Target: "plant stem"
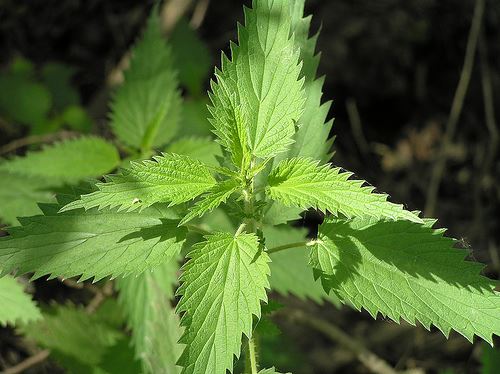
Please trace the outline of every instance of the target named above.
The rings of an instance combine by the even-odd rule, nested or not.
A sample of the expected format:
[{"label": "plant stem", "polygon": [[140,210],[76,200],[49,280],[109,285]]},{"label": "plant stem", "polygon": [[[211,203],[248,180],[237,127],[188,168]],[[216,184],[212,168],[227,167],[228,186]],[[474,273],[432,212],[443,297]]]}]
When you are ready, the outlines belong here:
[{"label": "plant stem", "polygon": [[247,351],[247,357],[245,367],[245,374],[258,374],[257,354],[256,351],[256,343],[253,337],[248,340]]},{"label": "plant stem", "polygon": [[[241,225],[237,232],[237,235],[244,227],[248,233],[256,233],[257,229],[257,222],[254,216],[255,212],[254,200],[255,196],[254,181],[255,175],[252,175],[247,181],[247,186],[245,193],[244,209],[247,217]],[[245,366],[245,374],[258,374],[258,369],[255,337],[248,338],[247,352]],[[255,161],[253,159],[250,164],[250,169],[253,169]]]},{"label": "plant stem", "polygon": [[307,246],[310,243],[306,241],[301,241],[299,242],[290,243],[283,245],[274,247],[267,250],[267,251],[269,254],[278,252],[284,250],[292,248]]}]

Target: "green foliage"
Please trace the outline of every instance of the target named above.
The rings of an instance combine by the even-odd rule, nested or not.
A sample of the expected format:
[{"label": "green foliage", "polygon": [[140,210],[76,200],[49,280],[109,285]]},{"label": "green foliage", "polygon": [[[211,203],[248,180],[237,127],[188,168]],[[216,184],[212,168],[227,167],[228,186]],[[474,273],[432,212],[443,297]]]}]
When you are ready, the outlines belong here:
[{"label": "green foliage", "polygon": [[133,49],[129,68],[125,73],[125,82],[115,93],[111,106],[111,125],[115,134],[120,141],[133,148],[145,151],[153,147],[158,147],[166,144],[176,134],[179,118],[181,101],[177,86],[176,72],[173,68],[173,59],[172,52],[162,36],[159,17],[154,10],[149,19],[144,34]]},{"label": "green foliage", "polygon": [[9,121],[30,127],[31,134],[43,134],[56,131],[65,126],[80,131],[88,131],[92,123],[86,112],[80,105],[80,97],[75,88],[71,86],[71,79],[74,74],[74,69],[69,66],[55,62],[48,62],[38,73],[32,63],[22,58],[16,58],[11,63],[8,69],[0,74],[0,116]]},{"label": "green foliage", "polygon": [[0,325],[10,324],[14,324],[17,322],[25,323],[31,321],[39,319],[41,315],[38,309],[29,296],[25,293],[21,284],[14,278],[10,276],[0,278],[0,300],[2,300],[2,308],[0,308]]},{"label": "green foliage", "polygon": [[184,229],[177,227],[178,221],[166,218],[169,213],[159,207],[152,207],[140,213],[121,213],[114,210],[99,211],[95,210],[85,212],[81,209],[58,214],[61,204],[42,205],[43,215],[20,218],[21,226],[7,229],[10,235],[0,241],[0,263],[4,274],[14,270],[21,274],[34,271],[33,279],[49,274],[51,279],[60,276],[66,278],[81,275],[81,281],[93,277],[98,280],[108,276],[114,277],[140,273],[178,255],[185,237]]},{"label": "green foliage", "polygon": [[232,369],[234,356],[239,357],[242,334],[248,337],[252,335],[252,315],[260,317],[260,301],[267,301],[266,290],[269,286],[267,278],[269,274],[268,257],[266,253],[259,250],[257,237],[252,234],[241,234],[236,236],[226,233],[217,233],[206,237],[206,241],[195,245],[188,255],[189,259],[182,269],[181,282],[178,294],[182,296],[177,307],[177,313],[183,313],[181,324],[187,328],[179,342],[187,345],[179,360],[179,364],[184,367],[183,373],[221,373]]},{"label": "green foliage", "polygon": [[202,94],[203,87],[211,69],[211,61],[210,52],[205,44],[199,38],[196,33],[189,24],[186,19],[182,18],[177,24],[169,38],[169,42],[172,47],[176,63],[175,65],[179,72],[179,82],[188,89],[190,94],[198,96]]},{"label": "green foliage", "polygon": [[202,215],[215,209],[222,203],[226,202],[230,195],[242,189],[241,183],[237,180],[229,179],[214,186],[205,194],[202,197],[189,211],[187,215],[181,220],[180,225],[184,224],[196,217],[201,217]]},{"label": "green foliage", "polygon": [[347,301],[357,309],[364,308],[374,317],[379,313],[398,322],[401,318],[413,324],[418,321],[428,329],[433,324],[447,336],[452,328],[471,341],[475,334],[492,344],[492,334],[500,334],[500,296],[495,290],[496,283],[480,275],[481,264],[464,261],[466,252],[453,248],[454,240],[443,236],[444,230],[433,229],[434,220],[425,220],[424,225],[406,221],[379,221],[369,217],[350,219],[328,219],[320,227],[318,239],[312,250],[310,262],[321,278],[325,289],[334,291],[341,300]]},{"label": "green foliage", "polygon": [[43,320],[22,327],[22,330],[27,337],[50,350],[52,357],[71,372],[99,374],[110,373],[139,373],[138,363],[133,360],[133,354],[128,347],[128,340],[122,332],[102,319],[99,314],[90,315],[81,308],[70,305],[49,308],[44,314]]},{"label": "green foliage", "polygon": [[79,95],[75,88],[71,85],[71,79],[75,73],[74,69],[69,66],[55,62],[50,62],[43,66],[41,73],[42,80],[52,95],[54,108],[59,111],[63,110],[67,107],[78,105],[80,101]]},{"label": "green foliage", "polygon": [[185,137],[173,142],[167,147],[166,152],[185,155],[209,165],[214,166],[218,166],[217,158],[222,156],[221,147],[209,137]]},{"label": "green foliage", "polygon": [[494,348],[483,343],[483,351],[481,359],[482,363],[482,367],[481,374],[493,374],[497,373],[500,367],[500,352],[498,348]]},{"label": "green foliage", "polygon": [[2,171],[0,174],[0,180],[3,180],[0,184],[0,222],[11,225],[18,224],[17,217],[29,216],[34,215],[40,212],[37,203],[42,202],[50,202],[51,198],[51,194],[47,189],[47,183],[37,178],[28,177]]},{"label": "green foliage", "polygon": [[[20,226],[8,228],[8,236],[0,239],[0,269],[3,274],[32,272],[34,279],[48,274],[50,278],[80,276],[80,280],[122,277],[115,281],[140,368],[132,361],[117,309],[107,306],[91,316],[72,306],[60,307],[45,315],[44,321],[25,328],[25,333],[54,352],[54,356],[71,372],[111,372],[226,373],[240,356],[241,347],[248,347],[247,360],[255,365],[253,335],[271,336],[278,331],[269,318],[259,318],[274,308],[265,304],[269,287],[284,296],[293,295],[305,301],[343,303],[397,320],[436,326],[447,336],[453,328],[470,340],[476,335],[491,343],[493,334],[500,334],[500,301],[495,282],[479,275],[481,265],[464,260],[465,253],[453,248],[454,241],[433,228],[433,222],[390,202],[362,180],[351,179],[353,174],[323,163],[329,159],[332,140],[328,140],[332,122],[327,120],[330,103],[321,103],[323,78],[316,78],[319,58],[315,51],[316,36],[309,37],[310,17],[303,18],[304,0],[254,0],[252,9],[245,9],[245,26],[238,26],[238,44],[231,44],[231,57],[224,56],[212,84],[210,117],[219,144],[206,138],[204,98],[198,97],[205,77],[204,51],[187,25],[181,24],[170,40],[175,45],[181,81],[196,98],[181,105],[173,54],[162,37],[156,7],[141,40],[135,45],[125,81],[113,98],[111,120],[114,133],[129,152],[121,170],[98,181],[93,189],[79,189],[58,197],[56,204],[40,204],[41,214],[19,219]],[[0,174],[9,181],[0,190],[0,218],[13,223],[17,215],[36,213],[33,201],[49,199],[46,188],[76,183],[85,178],[111,172],[121,162],[115,148],[104,140],[88,137],[64,142],[0,164]],[[311,207],[327,214],[316,239],[308,240],[306,230],[283,225]],[[53,97],[64,110],[54,127],[61,121],[78,130],[91,128],[71,97]],[[50,65],[43,71],[51,90],[66,91],[70,72]],[[29,82],[34,73],[29,64],[18,63],[11,71]],[[21,308],[12,301],[0,321],[15,321]],[[1,285],[12,293],[13,278],[1,278]],[[33,304],[16,283],[17,299]],[[185,137],[170,143],[180,123]],[[46,108],[38,109],[32,119],[46,115]],[[155,155],[154,147],[168,150],[167,154]],[[260,370],[261,374],[277,373],[272,368]]]},{"label": "green foliage", "polygon": [[166,261],[150,272],[145,272],[136,277],[131,276],[118,280],[118,288],[120,292],[120,300],[128,318],[128,324],[132,330],[132,334],[136,355],[142,362],[143,372],[160,373],[180,373],[180,367],[175,365],[182,351],[182,346],[177,343],[182,333],[177,316],[171,306],[171,302],[173,298],[173,288],[176,284],[178,267],[176,258],[172,258],[170,261]]},{"label": "green foliage", "polygon": [[0,172],[5,172],[18,174],[23,176],[41,179],[46,183],[52,186],[58,186],[68,183],[76,183],[90,177],[96,177],[111,171],[119,164],[119,156],[115,147],[108,142],[100,138],[92,136],[88,136],[64,141],[53,145],[44,147],[41,151],[29,152],[23,157],[16,157],[0,164]]},{"label": "green foliage", "polygon": [[376,218],[407,219],[416,222],[423,222],[420,218],[411,212],[404,210],[403,206],[394,204],[387,201],[387,195],[373,193],[374,187],[370,186],[363,186],[364,181],[349,179],[353,173],[341,172],[340,168],[332,168],[328,165],[319,166],[317,161],[305,158],[292,158],[281,162],[269,175],[268,195],[286,206],[295,206],[303,209],[312,208],[330,212],[336,215],[340,213],[347,217],[371,216]]},{"label": "green foliage", "polygon": [[302,62],[302,67],[301,74],[304,78],[304,87],[306,98],[303,112],[297,123],[298,128],[294,137],[295,142],[290,147],[286,154],[288,158],[301,156],[311,158],[325,162],[330,159],[333,139],[328,139],[332,126],[333,120],[327,121],[327,116],[332,102],[321,103],[322,93],[322,88],[324,81],[324,77],[316,78],[320,58],[319,54],[315,54],[316,44],[318,34],[309,38],[309,32],[311,17],[303,17],[304,11],[304,0],[291,0],[290,2],[292,29],[294,36],[295,47],[300,49],[300,58]]},{"label": "green foliage", "polygon": [[189,136],[206,137],[212,134],[210,130],[210,123],[208,119],[210,113],[207,106],[209,102],[208,98],[203,97],[199,99],[188,99],[184,101],[182,108],[182,114],[179,127],[182,128],[183,136]]},{"label": "green foliage", "polygon": [[[303,80],[299,80],[300,69],[299,52],[290,36],[290,27],[289,7],[287,1],[254,0],[254,9],[245,9],[245,26],[238,27],[238,45],[231,44],[231,60],[223,54],[221,70],[216,72],[217,82],[212,82],[211,106],[212,123],[215,128],[214,132],[220,139],[221,144],[227,149],[234,152],[235,147],[233,143],[240,143],[240,137],[248,138],[248,146],[253,156],[263,158],[271,157],[286,150],[293,141],[295,121],[302,115],[304,101]],[[244,121],[244,134],[239,134],[237,121]]]},{"label": "green foliage", "polygon": [[82,195],[80,200],[76,200],[64,207],[62,211],[80,208],[91,209],[97,206],[99,209],[120,207],[118,209],[132,211],[138,209],[143,209],[159,202],[168,203],[172,206],[191,200],[214,186],[216,181],[206,166],[200,162],[187,156],[172,154],[164,154],[160,156],[156,156],[151,160],[140,162],[131,162],[129,168],[124,169],[118,174],[106,177],[106,183],[97,183],[98,191],[86,195]]},{"label": "green foliage", "polygon": [[[42,84],[36,81],[33,75],[33,66],[28,62],[23,60],[21,61],[14,61],[9,71],[0,73],[0,112],[9,120],[26,125],[34,126],[45,121],[52,105],[52,98],[49,90]],[[25,66],[21,69],[15,69],[20,63]]]}]

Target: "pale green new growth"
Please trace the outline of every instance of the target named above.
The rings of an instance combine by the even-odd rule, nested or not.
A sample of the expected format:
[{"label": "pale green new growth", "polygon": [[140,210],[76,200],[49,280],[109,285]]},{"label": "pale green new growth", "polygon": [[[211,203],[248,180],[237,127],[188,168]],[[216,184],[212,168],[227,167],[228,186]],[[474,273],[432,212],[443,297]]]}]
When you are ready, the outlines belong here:
[{"label": "pale green new growth", "polygon": [[86,212],[79,210],[58,214],[59,205],[48,205],[43,207],[44,215],[19,219],[23,226],[8,228],[10,236],[0,241],[0,263],[4,274],[14,270],[21,274],[34,271],[33,279],[49,274],[51,279],[60,276],[66,278],[81,275],[81,281],[93,277],[98,280],[108,276],[114,277],[140,273],[147,269],[154,267],[178,255],[185,237],[185,229],[177,227],[178,221],[165,219],[165,211],[156,207],[152,207],[140,213],[119,213],[114,210],[98,211],[94,210]]},{"label": "pale green new growth", "polygon": [[0,326],[8,324],[14,324],[18,322],[26,323],[27,322],[39,319],[41,315],[35,304],[31,299],[30,296],[25,293],[21,284],[14,278],[10,276],[6,276],[0,279],[0,298],[1,302],[0,315]]},{"label": "pale green new growth", "polygon": [[241,183],[238,181],[233,179],[229,179],[217,184],[211,189],[191,208],[186,216],[181,220],[180,225],[184,224],[193,219],[213,210],[223,203],[226,202],[230,195],[242,189]]},{"label": "pale green new growth", "polygon": [[18,157],[0,164],[0,171],[10,172],[29,177],[42,179],[48,185],[55,186],[59,186],[66,183],[75,183],[90,177],[96,177],[109,172],[118,166],[120,159],[117,150],[112,144],[100,138],[92,136],[88,136],[75,139],[68,140],[44,147],[41,151],[32,152],[28,152],[25,157]]},{"label": "pale green new growth", "polygon": [[119,174],[107,176],[105,183],[97,183],[98,191],[86,195],[82,195],[80,200],[76,200],[64,207],[61,211],[66,211],[78,208],[90,209],[96,207],[100,209],[118,207],[118,209],[131,211],[148,207],[158,202],[168,203],[172,206],[188,201],[207,191],[217,183],[211,174],[209,168],[199,161],[186,156],[171,154],[163,154],[163,156],[156,156],[151,160],[130,163],[130,167],[123,170]]},{"label": "pale green new growth", "polygon": [[386,201],[388,195],[373,193],[374,187],[368,186],[363,186],[364,181],[350,179],[353,173],[341,172],[340,168],[331,168],[329,164],[319,166],[319,161],[303,158],[293,158],[281,162],[271,173],[268,178],[269,186],[267,190],[269,197],[287,206],[295,206],[303,209],[314,208],[323,211],[328,211],[336,215],[340,213],[347,217],[371,216],[377,218],[404,219],[416,222],[423,222],[414,213],[404,210],[403,206]]},{"label": "pale green new growth", "polygon": [[132,337],[135,348],[136,356],[142,360],[144,372],[148,373],[180,373],[181,369],[176,363],[182,351],[182,345],[177,343],[181,335],[182,331],[179,324],[179,320],[171,305],[174,293],[173,289],[177,282],[177,272],[179,268],[176,258],[172,258],[151,271],[146,271],[138,276],[131,276],[117,280],[117,287],[120,291],[119,298],[127,317],[129,326],[132,330]]},{"label": "pale green new growth", "polygon": [[[231,60],[223,54],[221,69],[216,71],[217,82],[212,82],[211,107],[212,123],[215,128],[214,133],[220,138],[221,144],[234,154],[235,150],[241,142],[240,136],[247,136],[249,149],[254,157],[268,158],[286,150],[293,141],[295,130],[295,123],[302,113],[304,101],[303,80],[299,80],[300,68],[299,53],[290,34],[291,30],[289,4],[287,0],[255,0],[252,9],[245,9],[245,26],[238,27],[238,45],[231,43]],[[237,122],[243,122],[244,134],[239,134]]]},{"label": "pale green new growth", "polygon": [[253,316],[260,317],[260,301],[267,301],[266,290],[269,286],[267,278],[269,274],[268,262],[270,261],[266,253],[260,252],[257,237],[252,234],[242,234],[235,236],[228,233],[216,233],[207,237],[205,242],[195,245],[188,255],[189,259],[182,269],[181,282],[178,294],[182,296],[177,307],[177,313],[183,313],[181,323],[186,329],[180,341],[187,345],[178,363],[184,367],[183,373],[224,373],[228,370],[232,371],[234,357],[239,357],[242,334],[251,337]]},{"label": "pale green new growth", "polygon": [[149,19],[143,36],[133,49],[130,67],[125,73],[125,82],[115,93],[112,104],[111,125],[115,134],[121,142],[136,149],[146,150],[166,144],[176,134],[179,118],[181,99],[177,87],[178,86],[176,74],[173,65],[173,57],[171,51],[162,35],[159,17],[154,10]]},{"label": "pale green new growth", "polygon": [[365,217],[351,220],[330,219],[321,225],[317,242],[311,253],[311,264],[318,272],[326,289],[334,291],[341,299],[347,301],[358,309],[365,308],[375,317],[379,313],[397,322],[403,319],[413,324],[418,321],[428,329],[433,324],[446,335],[453,329],[472,341],[475,334],[492,344],[492,334],[500,335],[500,294],[494,291],[496,283],[489,279],[479,275],[481,264],[464,261],[465,251],[453,248],[454,240],[442,236],[444,230],[433,230],[434,220],[426,220],[424,225],[406,221],[380,221]]}]

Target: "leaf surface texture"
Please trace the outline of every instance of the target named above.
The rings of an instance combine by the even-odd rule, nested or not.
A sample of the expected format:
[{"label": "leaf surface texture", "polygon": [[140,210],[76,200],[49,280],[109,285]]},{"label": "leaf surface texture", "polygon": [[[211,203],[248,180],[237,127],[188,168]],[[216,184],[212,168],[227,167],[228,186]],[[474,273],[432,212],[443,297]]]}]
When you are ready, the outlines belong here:
[{"label": "leaf surface texture", "polygon": [[260,305],[261,301],[267,301],[266,288],[268,289],[269,259],[266,253],[260,252],[257,237],[252,234],[241,234],[236,237],[228,233],[217,233],[206,237],[206,241],[195,245],[188,255],[189,259],[183,267],[183,272],[180,279],[182,283],[177,293],[182,296],[177,307],[177,312],[182,313],[181,324],[187,328],[179,342],[187,345],[178,363],[183,366],[183,373],[224,373],[228,370],[232,371],[234,357],[239,357],[242,335],[251,336],[253,316],[260,317],[261,310]]},{"label": "leaf surface texture", "polygon": [[406,221],[379,221],[365,217],[350,220],[334,219],[327,220],[320,228],[317,244],[313,247],[310,262],[321,277],[324,288],[333,290],[341,299],[349,302],[358,309],[365,308],[374,318],[378,313],[397,322],[403,319],[414,325],[417,320],[428,329],[433,324],[446,335],[453,329],[472,341],[475,334],[492,344],[492,334],[500,334],[500,295],[494,291],[495,282],[478,274],[483,265],[464,260],[465,251],[453,248],[454,240],[443,236],[443,230],[433,230],[434,220],[426,220],[424,225]]}]

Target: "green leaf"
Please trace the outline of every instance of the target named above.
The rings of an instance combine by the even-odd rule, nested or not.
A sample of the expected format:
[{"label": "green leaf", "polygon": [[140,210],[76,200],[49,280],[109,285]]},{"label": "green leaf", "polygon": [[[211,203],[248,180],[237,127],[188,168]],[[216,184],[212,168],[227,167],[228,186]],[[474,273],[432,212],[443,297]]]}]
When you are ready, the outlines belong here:
[{"label": "green leaf", "polygon": [[[292,248],[269,254],[272,261],[270,265],[271,272],[270,281],[271,289],[285,296],[287,296],[291,294],[303,300],[310,299],[320,304],[326,300],[338,306],[340,302],[336,296],[332,294],[328,295],[318,281],[315,281],[312,270],[308,265],[309,251],[305,246]],[[266,248],[271,248],[287,244],[306,240],[306,229],[296,229],[285,226],[277,227],[265,226],[263,231],[266,239]]]},{"label": "green leaf", "polygon": [[140,369],[139,365],[133,358],[133,352],[128,348],[129,342],[123,332],[110,325],[100,317],[100,313],[90,314],[81,308],[70,305],[64,306],[54,306],[43,314],[43,320],[20,327],[26,336],[51,351],[51,358],[54,358],[71,373],[87,373],[91,374],[118,373],[138,373]]},{"label": "green leaf", "polygon": [[115,147],[108,142],[100,138],[91,136],[63,141],[53,145],[44,147],[41,151],[33,152],[28,152],[26,156],[22,157],[17,157],[0,164],[0,171],[14,173],[30,177],[42,179],[52,186],[59,186],[66,183],[70,184],[78,182],[87,178],[100,176],[111,171],[118,166],[120,160],[119,155]]},{"label": "green leaf", "polygon": [[76,106],[80,104],[80,98],[77,89],[71,85],[71,79],[75,73],[75,69],[67,65],[55,62],[49,62],[43,66],[41,73],[42,78],[46,86],[49,90],[53,98],[53,103],[54,107],[57,111],[61,111],[70,106]]},{"label": "green leaf", "polygon": [[27,322],[39,319],[41,315],[36,305],[25,292],[21,284],[13,277],[9,276],[6,276],[0,279],[0,298],[2,305],[0,309],[0,325],[11,324],[18,322],[26,323]]},{"label": "green leaf", "polygon": [[142,360],[144,371],[154,373],[180,373],[180,367],[176,363],[182,351],[182,346],[177,343],[182,333],[177,315],[171,305],[174,293],[173,288],[177,281],[178,265],[176,259],[165,262],[150,272],[145,272],[136,277],[128,277],[118,280],[117,285],[120,292],[120,301],[128,317],[128,324],[132,331],[133,341],[135,348],[136,356]]},{"label": "green leaf", "polygon": [[200,138],[202,137],[184,137],[172,143],[167,147],[166,152],[185,155],[209,165],[214,166],[218,166],[217,157],[222,157],[222,152],[219,144],[209,137]]},{"label": "green leaf", "polygon": [[287,158],[302,156],[326,162],[330,159],[333,139],[328,140],[329,134],[332,128],[333,120],[327,121],[327,116],[331,106],[331,101],[321,104],[322,94],[322,89],[324,82],[324,77],[316,78],[318,65],[320,60],[320,55],[315,53],[317,39],[319,33],[309,38],[311,17],[303,17],[304,11],[304,0],[290,0],[292,30],[296,48],[300,48],[300,58],[303,62],[301,74],[305,79],[304,84],[306,99],[303,112],[298,121],[298,129],[294,137],[295,142],[291,145],[289,150],[283,155]]},{"label": "green leaf", "polygon": [[236,236],[226,233],[217,233],[206,237],[206,241],[195,245],[188,255],[189,259],[182,269],[181,281],[182,283],[177,294],[182,295],[176,311],[183,314],[180,322],[186,329],[180,341],[187,345],[178,362],[184,367],[183,373],[224,373],[228,370],[232,371],[234,356],[239,357],[242,335],[251,336],[253,316],[261,317],[260,301],[267,301],[266,289],[269,285],[267,278],[269,274],[268,257],[266,253],[260,252],[257,237],[253,234],[241,234]]},{"label": "green leaf", "polygon": [[195,100],[189,99],[184,101],[182,107],[182,115],[180,121],[180,127],[184,136],[191,136],[206,137],[212,135],[210,123],[208,119],[210,113],[207,107],[209,102],[208,98],[203,97]]},{"label": "green leaf", "polygon": [[[333,120],[326,120],[332,102],[321,103],[322,93],[322,88],[324,81],[324,77],[316,78],[320,58],[320,54],[315,54],[316,44],[319,32],[309,39],[311,17],[303,17],[304,11],[304,0],[290,0],[292,30],[294,34],[295,45],[300,49],[300,57],[303,63],[301,73],[305,79],[304,86],[306,97],[304,111],[298,121],[298,128],[294,136],[295,141],[287,152],[281,154],[273,161],[273,165],[277,165],[282,159],[302,156],[326,162],[330,159],[333,139],[327,140],[332,127]],[[279,224],[298,219],[299,211],[293,207],[285,207],[276,202],[271,202],[265,216],[265,220],[270,223]]]},{"label": "green leaf", "polygon": [[181,249],[186,233],[185,228],[177,228],[178,220],[166,219],[168,212],[155,206],[140,213],[120,213],[113,210],[98,211],[94,210],[86,212],[79,210],[58,214],[59,205],[54,204],[42,206],[44,214],[20,219],[22,226],[9,228],[10,236],[0,238],[0,267],[5,274],[16,269],[21,274],[34,271],[33,280],[50,273],[50,279],[59,276],[66,278],[81,275],[80,281],[94,277],[96,281],[110,275],[114,277],[140,273],[177,256]]},{"label": "green leaf", "polygon": [[69,356],[79,357],[85,364],[95,365],[99,363],[104,352],[107,348],[111,346],[121,337],[121,333],[113,329],[101,322],[94,316],[86,313],[84,309],[69,305],[67,306],[57,306],[45,314],[42,321],[30,324],[22,328],[23,333],[28,337],[34,340],[42,346]]},{"label": "green leaf", "polygon": [[47,189],[47,183],[37,178],[32,178],[6,172],[0,172],[0,179],[3,183],[0,183],[0,222],[11,225],[18,224],[17,217],[34,215],[40,213],[37,202],[50,202],[52,195]]},{"label": "green leaf", "polygon": [[82,195],[80,200],[76,200],[64,207],[62,211],[80,208],[90,209],[96,207],[100,209],[119,207],[119,210],[127,210],[132,211],[139,208],[143,209],[159,202],[169,203],[175,205],[188,201],[207,191],[217,183],[211,174],[209,168],[199,161],[186,156],[171,154],[164,154],[160,156],[156,156],[151,160],[130,163],[130,167],[122,170],[120,174],[106,176],[106,183],[97,183],[98,191],[89,194]]},{"label": "green leaf", "polygon": [[203,195],[200,201],[196,202],[185,217],[181,220],[180,225],[184,224],[196,217],[200,217],[204,214],[213,210],[223,203],[226,202],[230,195],[242,189],[241,183],[238,181],[233,179],[229,179],[219,183],[210,189],[207,193]]},{"label": "green leaf", "polygon": [[347,217],[368,216],[378,218],[405,219],[416,222],[423,222],[415,213],[404,210],[403,205],[398,205],[387,201],[387,195],[373,193],[374,187],[363,185],[365,181],[349,179],[353,174],[349,172],[341,172],[340,168],[331,168],[328,164],[319,166],[319,161],[303,158],[293,158],[282,162],[269,174],[267,192],[270,198],[280,202],[286,206],[299,207],[303,209],[314,208],[323,211],[329,211],[336,215],[340,213]]},{"label": "green leaf", "polygon": [[176,63],[175,65],[179,72],[179,82],[186,87],[191,95],[197,95],[201,96],[202,91],[212,67],[210,52],[208,48],[200,39],[195,31],[189,24],[186,19],[182,18],[177,24],[169,38],[170,43],[172,47]]},{"label": "green leaf", "polygon": [[245,9],[245,26],[238,26],[238,45],[231,43],[231,60],[223,54],[221,70],[216,70],[217,82],[212,82],[211,106],[212,123],[215,128],[214,132],[220,139],[223,146],[230,150],[237,134],[236,122],[237,110],[241,111],[249,147],[253,156],[263,158],[268,158],[286,150],[293,141],[295,130],[295,123],[302,113],[305,99],[303,88],[303,81],[299,77],[301,67],[299,63],[299,52],[290,36],[291,27],[288,0],[253,0],[253,9]]},{"label": "green leaf", "polygon": [[135,46],[133,50],[129,68],[125,73],[125,83],[117,89],[111,105],[111,125],[115,134],[121,142],[137,149],[148,150],[152,147],[158,147],[167,143],[175,135],[178,125],[181,101],[180,94],[177,88],[176,72],[173,66],[173,56],[162,35],[160,25],[160,20],[155,7],[148,21],[146,29],[142,38]]},{"label": "green leaf", "polygon": [[4,117],[12,121],[21,123],[25,125],[34,126],[43,122],[46,120],[52,105],[52,98],[48,89],[43,85],[32,80],[28,75],[19,73],[0,73],[0,114]]},{"label": "green leaf", "polygon": [[498,347],[494,348],[485,344],[482,345],[483,353],[481,359],[482,363],[482,367],[481,374],[496,374],[500,366],[500,351]]},{"label": "green leaf", "polygon": [[61,115],[61,120],[68,126],[76,131],[81,132],[89,132],[92,128],[92,120],[83,107],[77,105],[73,105],[65,108]]},{"label": "green leaf", "polygon": [[494,290],[496,282],[479,275],[481,264],[464,261],[466,252],[453,248],[454,239],[443,237],[444,230],[433,230],[434,220],[426,220],[423,225],[407,221],[380,221],[366,217],[349,220],[331,219],[321,225],[317,242],[312,251],[310,262],[320,275],[325,288],[333,290],[341,299],[349,302],[357,309],[364,308],[374,317],[379,313],[397,322],[403,319],[414,325],[417,320],[428,329],[433,324],[446,335],[453,329],[472,341],[474,333],[492,344],[492,334],[500,335],[500,294]]}]

